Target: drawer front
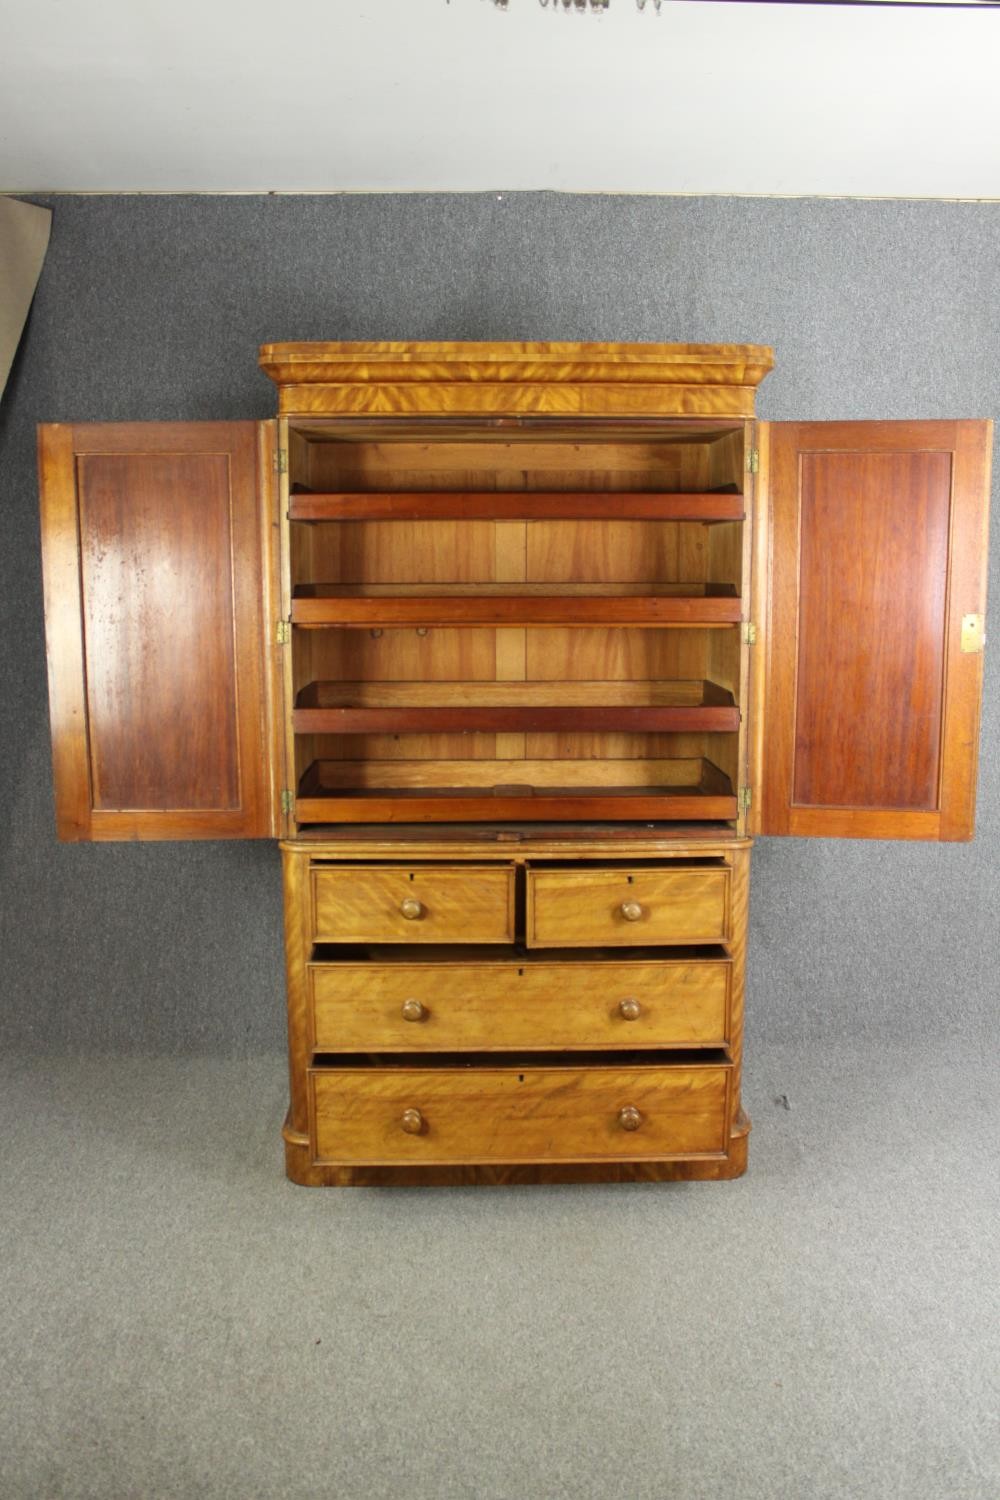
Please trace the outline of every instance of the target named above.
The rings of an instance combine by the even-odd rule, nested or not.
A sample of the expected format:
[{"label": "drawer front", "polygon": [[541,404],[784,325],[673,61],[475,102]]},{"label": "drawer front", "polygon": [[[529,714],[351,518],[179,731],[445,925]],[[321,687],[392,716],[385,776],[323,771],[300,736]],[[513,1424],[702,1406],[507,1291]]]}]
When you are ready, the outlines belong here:
[{"label": "drawer front", "polygon": [[416,865],[313,868],[313,937],[316,942],[482,943],[510,943],[514,936],[514,868],[505,865],[446,867]]},{"label": "drawer front", "polygon": [[728,940],[730,928],[730,871],[728,867],[676,867],[649,869],[528,869],[527,940],[529,946],[585,946],[708,943]]},{"label": "drawer front", "polygon": [[639,963],[540,963],[311,965],[310,971],[315,1047],[323,1051],[425,1051],[618,1048],[723,1045],[729,1037],[730,962],[703,959],[689,962]]},{"label": "drawer front", "polygon": [[315,1069],[311,1071],[312,1133],[318,1163],[393,1164],[523,1162],[660,1159],[724,1153],[727,1144],[731,1067],[713,1064],[615,1068],[496,1067]]}]

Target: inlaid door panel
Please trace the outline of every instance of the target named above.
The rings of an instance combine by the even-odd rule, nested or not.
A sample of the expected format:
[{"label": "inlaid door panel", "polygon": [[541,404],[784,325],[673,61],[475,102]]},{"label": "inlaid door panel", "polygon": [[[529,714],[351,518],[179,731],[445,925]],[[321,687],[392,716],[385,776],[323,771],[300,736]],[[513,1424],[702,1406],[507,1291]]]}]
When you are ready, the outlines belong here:
[{"label": "inlaid door panel", "polygon": [[766,489],[757,519],[767,529],[758,548],[758,597],[764,604],[758,662],[759,832],[780,834],[932,839],[968,839],[973,828],[981,682],[991,424],[985,422],[768,424],[763,445]]}]

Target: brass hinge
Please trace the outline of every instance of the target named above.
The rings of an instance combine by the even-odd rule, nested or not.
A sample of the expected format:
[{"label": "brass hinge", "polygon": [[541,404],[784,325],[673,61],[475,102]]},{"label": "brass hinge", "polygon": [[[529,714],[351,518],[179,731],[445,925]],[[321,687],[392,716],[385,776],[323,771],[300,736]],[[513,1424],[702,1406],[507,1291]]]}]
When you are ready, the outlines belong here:
[{"label": "brass hinge", "polygon": [[748,786],[744,786],[739,789],[739,796],[738,798],[740,810],[745,814],[749,811],[752,803],[752,789]]},{"label": "brass hinge", "polygon": [[287,450],[283,448],[276,448],[274,451],[274,465],[275,471],[279,474],[286,474],[288,470],[288,457]]},{"label": "brass hinge", "polygon": [[289,814],[293,812],[295,799],[293,793],[290,789],[284,788],[281,792],[281,809],[284,814]]},{"label": "brass hinge", "polygon": [[751,622],[744,622],[742,632],[742,639],[744,644],[751,645],[755,645],[757,638],[757,629],[755,624]]},{"label": "brass hinge", "polygon": [[984,628],[984,616],[980,614],[969,614],[962,617],[961,626],[961,637],[960,648],[962,653],[977,653],[982,651],[985,643]]},{"label": "brass hinge", "polygon": [[759,450],[756,448],[751,448],[747,453],[746,464],[747,472],[754,475],[758,474],[759,470]]},{"label": "brass hinge", "polygon": [[279,620],[276,625],[275,640],[277,645],[288,645],[291,639],[291,623],[285,620]]}]

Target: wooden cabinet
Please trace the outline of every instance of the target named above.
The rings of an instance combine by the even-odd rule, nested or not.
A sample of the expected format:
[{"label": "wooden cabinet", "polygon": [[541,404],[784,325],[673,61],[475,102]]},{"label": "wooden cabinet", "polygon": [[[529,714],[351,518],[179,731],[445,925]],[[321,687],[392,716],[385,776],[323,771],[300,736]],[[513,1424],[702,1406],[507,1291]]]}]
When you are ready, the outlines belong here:
[{"label": "wooden cabinet", "polygon": [[530,344],[281,344],[260,351],[280,396],[276,422],[42,427],[40,449],[50,689],[59,830],[63,838],[281,837],[284,861],[291,1101],[285,1132],[289,1175],[305,1184],[728,1177],[744,1170],[748,1127],[740,1102],[747,899],[751,834],[958,839],[972,836],[981,679],[990,429],[989,422],[757,424],[753,395],[772,358],[762,347]]},{"label": "wooden cabinet", "polygon": [[[392,903],[414,872],[412,830],[316,832],[284,843],[292,1104],[285,1131],[290,1175],[304,1183],[487,1181],[555,1181],[626,1174],[629,1161],[648,1179],[734,1176],[745,1166],[747,1129],[739,1098],[750,842],[723,828],[695,841],[671,829],[577,828],[509,824],[478,829],[437,825],[421,848],[429,918],[435,885],[464,869],[467,878],[453,887],[469,893],[469,925],[429,948],[406,941],[405,919],[371,941],[356,938],[356,904],[346,901],[329,908],[337,930],[317,922],[317,891],[333,870],[360,891],[383,890],[386,870],[392,873]],[[511,911],[512,927],[490,946],[476,914],[487,903],[492,911]],[[647,925],[619,912],[636,893],[650,914]],[[627,846],[641,848],[642,859],[621,864]],[[378,842],[378,863],[359,862]]]}]

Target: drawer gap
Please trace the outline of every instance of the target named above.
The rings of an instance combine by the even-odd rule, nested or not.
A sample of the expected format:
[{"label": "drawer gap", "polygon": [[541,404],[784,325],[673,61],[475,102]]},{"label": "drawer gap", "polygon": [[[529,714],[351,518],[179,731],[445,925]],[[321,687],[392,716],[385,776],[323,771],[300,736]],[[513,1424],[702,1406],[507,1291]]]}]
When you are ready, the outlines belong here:
[{"label": "drawer gap", "polygon": [[731,1059],[725,1048],[699,1048],[662,1050],[606,1050],[601,1052],[599,1064],[582,1062],[580,1052],[541,1052],[383,1053],[315,1053],[312,1059],[312,1069],[405,1069],[426,1071],[483,1069],[571,1069],[575,1071],[594,1066],[603,1068],[732,1067]]},{"label": "drawer gap", "polygon": [[448,964],[449,968],[464,965],[560,965],[604,963],[619,968],[632,964],[689,963],[696,960],[732,962],[725,946],[708,944],[687,946],[635,947],[624,950],[597,946],[589,949],[575,948],[528,949],[522,945],[421,945],[339,944],[323,943],[312,947],[311,962],[315,965],[374,963],[380,965]]}]

